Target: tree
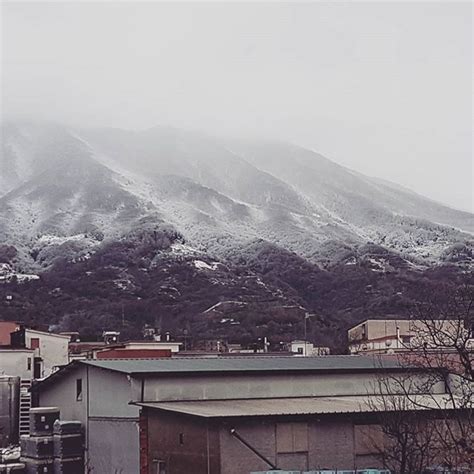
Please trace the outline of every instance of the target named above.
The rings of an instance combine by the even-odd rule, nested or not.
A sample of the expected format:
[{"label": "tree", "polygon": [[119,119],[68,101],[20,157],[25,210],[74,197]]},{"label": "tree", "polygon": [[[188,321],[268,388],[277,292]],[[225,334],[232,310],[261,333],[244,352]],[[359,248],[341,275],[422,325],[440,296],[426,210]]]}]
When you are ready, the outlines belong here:
[{"label": "tree", "polygon": [[474,289],[473,280],[470,276],[457,286],[442,286],[437,293],[427,296],[415,306],[410,324],[412,336],[404,351],[398,355],[400,363],[406,367],[404,375],[381,379],[379,389],[379,421],[387,441],[381,455],[387,467],[400,474],[421,472],[436,463],[448,469],[474,473],[474,419],[473,415],[474,401]]}]

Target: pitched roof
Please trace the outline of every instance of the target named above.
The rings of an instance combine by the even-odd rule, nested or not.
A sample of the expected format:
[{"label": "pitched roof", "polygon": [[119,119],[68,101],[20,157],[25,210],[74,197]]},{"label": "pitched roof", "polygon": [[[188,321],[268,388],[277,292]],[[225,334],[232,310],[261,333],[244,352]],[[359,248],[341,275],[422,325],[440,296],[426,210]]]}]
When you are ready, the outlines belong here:
[{"label": "pitched roof", "polygon": [[[387,371],[406,371],[407,367],[402,365],[396,359],[373,356],[350,355],[344,356],[331,356],[308,357],[288,356],[265,356],[219,357],[215,356],[203,357],[177,357],[153,359],[123,359],[89,360],[76,360],[63,367],[35,385],[34,390],[40,390],[79,367],[87,366],[138,377],[149,376],[168,376],[205,374],[209,375],[236,374],[301,373],[341,373]],[[413,370],[422,370],[415,367]]]},{"label": "pitched roof", "polygon": [[413,395],[413,400],[403,395],[367,396],[339,396],[317,397],[295,397],[263,399],[204,400],[196,401],[156,402],[138,402],[134,404],[147,408],[206,418],[227,418],[257,416],[279,416],[333,414],[338,413],[364,413],[376,411],[389,411],[396,406],[398,410],[411,411],[433,409],[453,409],[453,405],[449,397],[445,394],[431,394],[427,395]]},{"label": "pitched roof", "polygon": [[131,375],[136,375],[200,373],[230,373],[277,372],[322,372],[345,371],[368,371],[394,369],[402,369],[398,361],[381,359],[376,357],[352,356],[332,356],[310,357],[284,356],[270,356],[264,357],[257,356],[253,357],[234,357],[230,358],[210,357],[184,357],[164,359],[145,359],[133,360],[129,359],[115,360],[91,360],[81,361],[81,363],[102,369],[115,371]]}]

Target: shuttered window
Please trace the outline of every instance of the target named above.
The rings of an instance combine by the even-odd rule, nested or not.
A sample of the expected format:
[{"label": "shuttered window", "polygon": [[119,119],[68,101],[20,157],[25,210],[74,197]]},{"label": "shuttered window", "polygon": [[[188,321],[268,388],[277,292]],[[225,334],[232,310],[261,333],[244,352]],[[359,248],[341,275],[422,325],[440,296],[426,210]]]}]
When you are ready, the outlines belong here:
[{"label": "shuttered window", "polygon": [[277,453],[285,453],[308,452],[308,430],[307,423],[280,423],[276,425]]},{"label": "shuttered window", "polygon": [[382,426],[373,424],[371,425],[354,425],[355,454],[358,455],[367,455],[380,453],[383,449],[383,435]]}]

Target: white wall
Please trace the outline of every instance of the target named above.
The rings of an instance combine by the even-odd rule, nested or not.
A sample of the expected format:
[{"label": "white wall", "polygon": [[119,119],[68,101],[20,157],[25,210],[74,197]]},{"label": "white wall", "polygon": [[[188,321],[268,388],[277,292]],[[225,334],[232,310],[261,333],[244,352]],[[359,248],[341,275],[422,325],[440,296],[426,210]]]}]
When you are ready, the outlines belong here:
[{"label": "white wall", "polygon": [[64,336],[26,329],[25,332],[25,342],[27,347],[31,347],[31,339],[38,338],[40,342],[39,348],[35,351],[37,355],[41,357],[43,361],[42,366],[42,372],[41,377],[47,377],[55,370],[57,366],[68,364],[69,360],[68,350],[69,340],[69,336]]},{"label": "white wall", "polygon": [[159,341],[161,342],[148,342],[134,342],[126,343],[126,349],[156,349],[171,350],[171,352],[175,353],[179,352],[180,348],[182,345],[181,343],[173,342]]},{"label": "white wall", "polygon": [[[21,349],[19,350],[0,350],[0,375],[17,376],[25,380],[30,380],[33,378],[34,356],[34,351]],[[28,358],[31,362],[31,369],[28,371]]]},{"label": "white wall", "polygon": [[89,378],[91,399],[89,406],[89,417],[96,417],[129,418],[138,418],[139,414],[139,408],[129,404],[133,399],[131,379],[127,375],[102,369],[90,367],[89,372]]},{"label": "white wall", "polygon": [[[40,406],[57,406],[61,411],[61,418],[65,420],[79,420],[84,424],[86,439],[86,460],[93,473],[110,473],[134,474],[139,472],[139,440],[138,423],[139,407],[128,405],[132,399],[131,382],[126,375],[88,366],[80,366],[54,381],[40,392]],[[82,401],[76,401],[76,379],[82,379]]]}]

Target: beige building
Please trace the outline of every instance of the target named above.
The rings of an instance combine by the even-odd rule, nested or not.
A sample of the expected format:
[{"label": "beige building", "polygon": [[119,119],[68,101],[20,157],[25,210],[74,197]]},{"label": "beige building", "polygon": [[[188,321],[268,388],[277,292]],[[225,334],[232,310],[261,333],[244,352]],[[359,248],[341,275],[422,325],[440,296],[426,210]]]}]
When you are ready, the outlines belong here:
[{"label": "beige building", "polygon": [[455,320],[435,320],[427,322],[420,320],[394,319],[379,320],[373,319],[367,319],[348,330],[349,350],[351,354],[367,353],[390,354],[427,347],[433,350],[438,349],[448,349],[453,346],[453,342],[458,336],[467,337],[468,333],[464,326],[463,321]]}]

